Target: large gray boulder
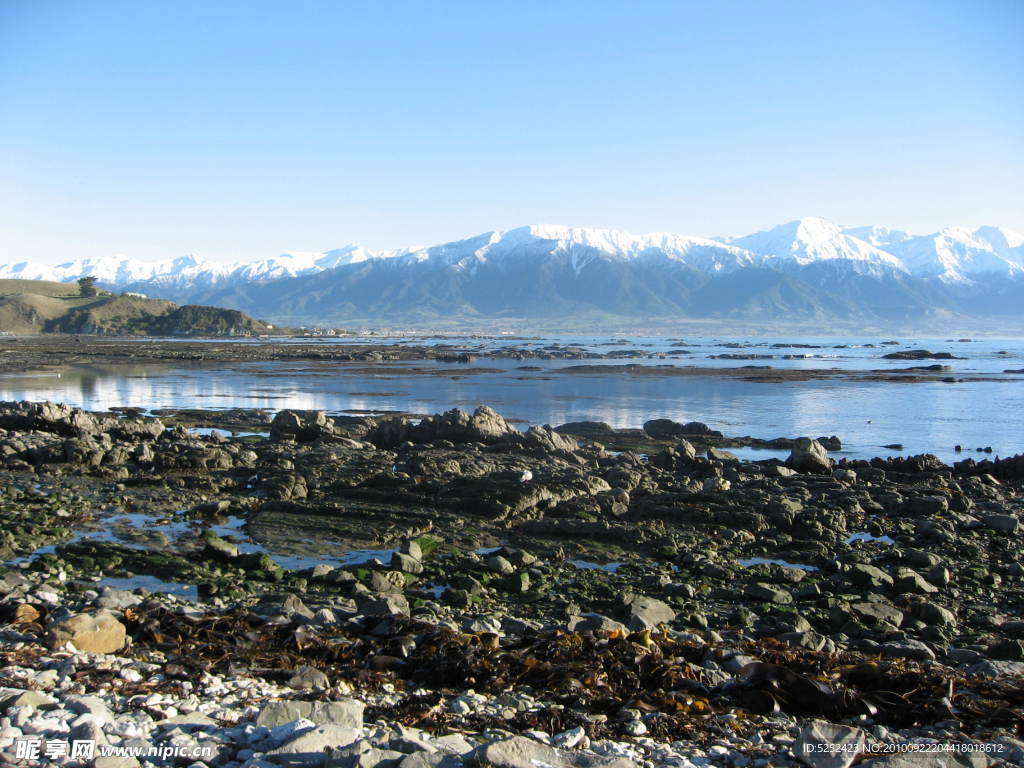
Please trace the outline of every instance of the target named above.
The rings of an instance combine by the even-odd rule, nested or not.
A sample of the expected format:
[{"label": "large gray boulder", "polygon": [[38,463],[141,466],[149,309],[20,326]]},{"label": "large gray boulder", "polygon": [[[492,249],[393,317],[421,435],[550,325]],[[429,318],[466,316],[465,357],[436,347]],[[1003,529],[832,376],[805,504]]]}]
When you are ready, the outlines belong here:
[{"label": "large gray boulder", "polygon": [[362,728],[354,728],[330,724],[324,724],[301,732],[280,746],[267,752],[266,759],[288,768],[315,768],[326,765],[329,751],[352,744],[362,736]]},{"label": "large gray boulder", "polygon": [[273,728],[302,718],[319,725],[332,725],[348,728],[361,728],[363,723],[364,704],[354,698],[328,702],[291,700],[269,702],[263,706],[256,720],[257,725]]},{"label": "large gray boulder", "polygon": [[675,611],[663,601],[643,595],[630,595],[623,598],[621,613],[629,629],[638,630],[653,628],[662,623],[671,623],[675,618]]},{"label": "large gray boulder", "polygon": [[610,758],[582,752],[572,752],[558,749],[519,735],[482,746],[476,751],[474,758],[477,764],[497,768],[635,768],[637,764],[625,758]]},{"label": "large gray boulder", "polygon": [[576,615],[570,616],[567,622],[567,626],[570,631],[582,633],[589,632],[627,632],[627,627],[620,622],[603,615],[595,613],[590,613],[580,616]]},{"label": "large gray boulder", "polygon": [[356,597],[358,611],[363,615],[376,616],[401,615],[409,616],[410,612],[409,604],[404,595],[384,593],[371,593],[367,595],[360,595]]},{"label": "large gray boulder", "polygon": [[859,622],[869,627],[879,627],[883,628],[887,626],[897,627],[902,623],[904,616],[903,612],[890,603],[884,602],[865,601],[850,605],[850,612]]},{"label": "large gray boulder", "polygon": [[786,462],[789,467],[799,472],[822,474],[832,474],[832,463],[828,456],[826,449],[817,440],[807,437],[800,437],[794,441],[790,455]]}]

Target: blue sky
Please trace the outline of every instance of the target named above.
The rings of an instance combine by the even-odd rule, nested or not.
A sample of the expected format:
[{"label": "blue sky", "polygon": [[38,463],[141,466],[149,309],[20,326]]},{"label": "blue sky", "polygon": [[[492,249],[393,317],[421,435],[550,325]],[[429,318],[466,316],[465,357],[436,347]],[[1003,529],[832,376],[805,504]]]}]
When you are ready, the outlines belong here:
[{"label": "blue sky", "polygon": [[527,223],[554,223],[705,235],[746,233],[809,214],[848,224],[878,223],[919,231],[990,222],[1024,231],[1024,4],[1018,0],[805,2],[421,2],[0,0],[0,261],[49,261],[119,253],[148,260],[193,253],[216,260],[257,259],[289,250],[322,250],[353,242],[376,248],[440,242]]}]

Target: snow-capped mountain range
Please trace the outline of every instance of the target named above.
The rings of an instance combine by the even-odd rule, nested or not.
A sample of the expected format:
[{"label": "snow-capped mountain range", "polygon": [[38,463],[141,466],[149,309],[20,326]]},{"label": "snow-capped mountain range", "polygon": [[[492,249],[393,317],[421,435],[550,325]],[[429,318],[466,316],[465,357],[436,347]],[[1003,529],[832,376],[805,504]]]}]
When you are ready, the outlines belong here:
[{"label": "snow-capped mountain range", "polygon": [[95,276],[106,285],[118,286],[141,283],[188,285],[212,285],[225,282],[265,281],[310,274],[391,254],[372,253],[358,246],[350,246],[321,253],[291,252],[267,259],[228,265],[202,260],[192,255],[156,262],[144,262],[121,256],[78,259],[52,266],[25,261],[0,265],[0,279],[27,279],[71,282],[87,275]]},{"label": "snow-capped mountain range", "polygon": [[[0,264],[0,280],[12,278],[71,281],[90,274],[113,286],[142,283],[211,285],[224,282],[253,282],[295,277],[373,260],[398,259],[454,265],[498,259],[513,259],[536,242],[553,243],[552,252],[579,250],[625,260],[665,257],[706,272],[723,272],[756,265],[783,268],[825,261],[850,262],[849,268],[861,272],[878,267],[921,277],[936,277],[948,283],[969,283],[976,274],[1021,275],[1024,271],[1024,234],[990,225],[973,230],[957,227],[922,236],[877,226],[843,228],[821,218],[805,218],[742,237],[703,238],[666,233],[637,235],[615,230],[536,225],[495,232],[437,246],[374,252],[353,244],[323,252],[287,252],[276,257],[235,264],[219,264],[188,255],[164,261],[146,262],[119,256],[79,259],[52,266],[25,261]],[[579,271],[587,265],[586,256],[573,265]]]},{"label": "snow-capped mountain range", "polygon": [[[924,236],[878,226],[842,227],[820,218],[805,218],[742,237],[702,238],[666,233],[635,235],[619,231],[539,225],[483,234],[462,241],[390,251],[372,251],[353,245],[320,253],[292,252],[253,262],[225,265],[188,256],[152,263],[117,257],[76,260],[54,266],[22,262],[0,264],[0,279],[19,278],[70,281],[92,274],[109,288],[136,291],[176,300],[221,303],[268,317],[318,319],[370,316],[373,312],[421,312],[526,315],[533,311],[570,311],[585,306],[631,314],[715,313],[703,294],[721,295],[725,311],[800,311],[828,314],[828,297],[839,298],[843,315],[898,287],[889,300],[908,314],[915,307],[971,312],[993,291],[1011,312],[1018,294],[1006,295],[1011,286],[1024,285],[1024,235],[1000,227],[952,228]],[[555,304],[535,305],[539,295],[547,295]]]}]

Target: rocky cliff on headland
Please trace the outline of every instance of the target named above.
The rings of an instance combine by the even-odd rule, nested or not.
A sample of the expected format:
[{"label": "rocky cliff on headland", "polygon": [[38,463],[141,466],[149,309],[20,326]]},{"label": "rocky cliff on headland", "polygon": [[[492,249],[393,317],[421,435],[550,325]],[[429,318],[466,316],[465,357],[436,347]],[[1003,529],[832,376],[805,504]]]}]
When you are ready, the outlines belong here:
[{"label": "rocky cliff on headland", "polygon": [[174,302],[128,293],[118,295],[102,292],[94,296],[81,296],[72,286],[36,281],[0,281],[0,334],[77,334],[167,336],[254,336],[267,333],[272,327],[237,310],[195,305],[178,306]]}]

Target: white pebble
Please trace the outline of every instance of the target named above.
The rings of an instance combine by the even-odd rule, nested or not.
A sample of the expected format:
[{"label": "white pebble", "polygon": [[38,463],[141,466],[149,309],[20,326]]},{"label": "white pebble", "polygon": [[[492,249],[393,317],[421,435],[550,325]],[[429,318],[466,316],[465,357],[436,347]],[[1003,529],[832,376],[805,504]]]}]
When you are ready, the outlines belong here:
[{"label": "white pebble", "polygon": [[21,727],[25,734],[48,734],[65,733],[70,730],[66,722],[57,718],[47,717],[32,717]]},{"label": "white pebble", "polygon": [[585,730],[582,725],[559,733],[552,737],[551,742],[556,746],[571,749],[580,746],[585,748],[583,743],[587,738]]},{"label": "white pebble", "polygon": [[640,736],[647,733],[647,727],[641,720],[632,720],[627,722],[624,729],[629,735],[636,736]]},{"label": "white pebble", "polygon": [[106,731],[127,738],[132,738],[144,736],[145,731],[139,724],[132,720],[126,719],[122,719],[113,722]]}]

